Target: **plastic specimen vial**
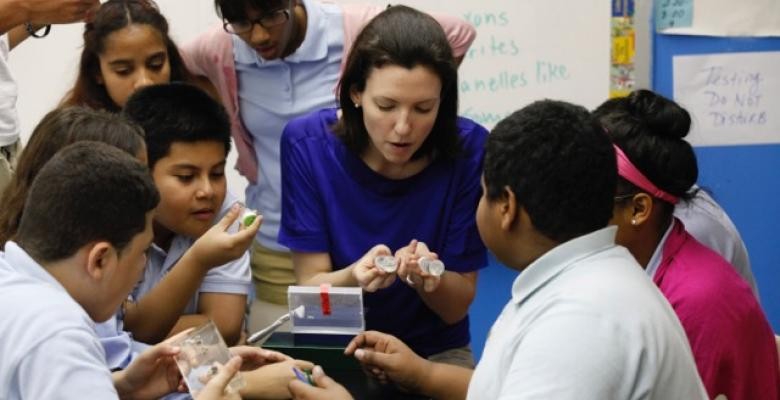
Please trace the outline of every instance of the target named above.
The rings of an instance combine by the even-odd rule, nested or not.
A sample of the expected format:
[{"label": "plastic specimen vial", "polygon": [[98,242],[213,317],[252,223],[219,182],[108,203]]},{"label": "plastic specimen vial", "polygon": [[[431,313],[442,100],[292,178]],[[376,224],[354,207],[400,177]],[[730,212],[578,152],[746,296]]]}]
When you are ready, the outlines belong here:
[{"label": "plastic specimen vial", "polygon": [[[218,371],[217,366],[226,364],[230,360],[231,355],[222,337],[213,322],[209,321],[208,323],[196,329],[180,339],[170,343],[181,348],[180,352],[176,357],[176,362],[192,397],[196,396]],[[246,385],[242,376],[238,372],[229,383],[226,389],[229,393],[236,393]]]},{"label": "plastic specimen vial", "polygon": [[248,227],[250,225],[254,222],[258,215],[255,211],[246,208],[241,217],[242,224],[244,227]]},{"label": "plastic specimen vial", "polygon": [[439,260],[433,259],[429,259],[425,257],[421,257],[418,261],[418,263],[422,271],[431,275],[436,276],[441,276],[445,271],[445,266],[443,262]]},{"label": "plastic specimen vial", "polygon": [[384,256],[377,256],[374,260],[374,265],[384,271],[388,273],[393,273],[397,270],[398,266],[398,262],[395,257],[386,255]]}]

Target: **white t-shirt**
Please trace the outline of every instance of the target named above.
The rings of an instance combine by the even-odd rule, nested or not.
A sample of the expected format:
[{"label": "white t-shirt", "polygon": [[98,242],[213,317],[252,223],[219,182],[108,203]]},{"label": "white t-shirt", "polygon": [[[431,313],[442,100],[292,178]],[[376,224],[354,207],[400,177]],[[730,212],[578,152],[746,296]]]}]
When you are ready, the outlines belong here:
[{"label": "white t-shirt", "polygon": [[616,227],[609,227],[561,244],[538,259],[519,275],[513,284],[512,297],[493,326],[469,386],[468,400],[547,399],[707,399],[685,334],[672,308],[628,251],[614,244]]},{"label": "white t-shirt", "polygon": [[9,55],[9,48],[8,35],[5,34],[0,37],[0,146],[8,146],[18,141],[20,135],[20,131],[16,103],[18,92],[17,85],[12,75],[7,62]]}]

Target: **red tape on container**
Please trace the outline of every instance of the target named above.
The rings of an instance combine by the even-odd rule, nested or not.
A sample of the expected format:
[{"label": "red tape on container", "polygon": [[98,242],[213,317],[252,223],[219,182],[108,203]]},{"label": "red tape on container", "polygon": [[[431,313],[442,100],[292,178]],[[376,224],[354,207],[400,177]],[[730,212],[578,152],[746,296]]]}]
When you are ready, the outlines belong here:
[{"label": "red tape on container", "polygon": [[332,285],[324,282],[320,287],[321,307],[323,315],[331,315],[331,307],[329,295],[329,291]]}]

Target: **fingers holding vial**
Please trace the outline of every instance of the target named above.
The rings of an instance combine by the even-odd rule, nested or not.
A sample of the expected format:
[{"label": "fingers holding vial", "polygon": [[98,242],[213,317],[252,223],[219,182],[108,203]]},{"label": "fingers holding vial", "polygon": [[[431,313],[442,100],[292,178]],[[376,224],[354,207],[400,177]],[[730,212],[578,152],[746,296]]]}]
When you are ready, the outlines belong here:
[{"label": "fingers holding vial", "polygon": [[398,262],[399,266],[396,272],[400,279],[404,280],[409,285],[413,287],[421,282],[419,278],[419,272],[414,272],[420,269],[417,264],[418,255],[417,254],[418,241],[414,238],[408,245],[401,248],[396,251],[395,255]]},{"label": "fingers holding vial", "polygon": [[438,287],[441,281],[441,277],[445,271],[445,266],[443,262],[437,259],[422,257],[417,261],[423,273],[423,290],[426,292],[432,292]]},{"label": "fingers holding vial", "polygon": [[[370,250],[359,260],[353,265],[352,273],[359,286],[368,292],[373,292],[387,287],[391,285],[395,279],[395,274],[387,272],[377,265],[377,258],[388,256],[392,258],[391,253],[388,247],[384,245],[376,245]],[[385,264],[389,261],[383,259],[379,261]]]},{"label": "fingers holding vial", "polygon": [[366,260],[371,264],[367,271],[357,272],[356,277],[361,287],[370,292],[390,286],[397,276],[413,288],[420,288],[427,292],[432,292],[437,288],[446,269],[444,264],[435,253],[431,252],[426,244],[413,239],[408,245],[396,251],[395,255],[391,255],[389,249],[383,245],[375,246],[361,261]]},{"label": "fingers holding vial", "polygon": [[401,266],[398,273],[409,285],[416,288],[420,287],[426,292],[432,292],[437,288],[441,280],[441,276],[445,271],[444,263],[438,259],[436,253],[431,252],[427,245],[423,242],[412,240],[409,245],[397,251],[396,255],[402,259]]},{"label": "fingers holding vial", "polygon": [[438,277],[442,275],[445,271],[445,266],[443,262],[437,259],[422,257],[418,260],[418,264],[423,272],[430,275]]},{"label": "fingers holding vial", "polygon": [[393,256],[389,255],[381,255],[374,258],[374,266],[379,269],[389,274],[395,273],[398,268],[398,263],[397,259]]}]

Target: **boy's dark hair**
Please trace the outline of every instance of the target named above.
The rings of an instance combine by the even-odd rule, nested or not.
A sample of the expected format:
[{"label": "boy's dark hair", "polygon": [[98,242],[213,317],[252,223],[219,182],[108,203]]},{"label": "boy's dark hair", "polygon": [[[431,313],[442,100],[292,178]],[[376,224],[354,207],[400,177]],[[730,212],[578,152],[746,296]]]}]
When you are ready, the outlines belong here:
[{"label": "boy's dark hair", "polygon": [[222,105],[200,89],[192,85],[181,83],[170,83],[145,87],[135,92],[127,101],[123,114],[143,127],[145,134],[148,157],[149,169],[153,169],[158,160],[168,155],[173,142],[188,142],[212,141],[224,144],[226,156],[230,149],[230,121]]},{"label": "boy's dark hair", "polygon": [[143,232],[146,226],[146,214],[155,208],[159,200],[159,195],[147,169],[132,156],[114,147],[100,142],[82,141],[65,147],[44,165],[32,183],[16,237],[16,241],[32,258],[41,263],[58,261],[74,255],[82,246],[95,241],[109,241],[120,253],[138,233]]},{"label": "boy's dark hair", "polygon": [[41,169],[56,153],[67,145],[75,142],[88,140],[106,143],[135,156],[141,152],[144,146],[143,131],[140,126],[117,114],[80,107],[67,107],[53,110],[46,115],[34,129],[26,146],[20,155],[15,173],[11,181],[0,197],[0,248],[16,234],[25,205],[30,186]]},{"label": "boy's dark hair", "polygon": [[[636,90],[626,97],[611,99],[599,106],[593,113],[607,132],[609,137],[626,155],[637,168],[652,182],[661,189],[682,199],[690,199],[696,192],[690,192],[698,177],[698,168],[695,154],[690,144],[683,139],[688,133],[691,125],[691,115],[675,102],[648,90]],[[618,194],[629,194],[643,191],[624,179],[618,178]],[[674,207],[671,203],[661,202],[667,213],[671,214]]]},{"label": "boy's dark hair", "polygon": [[458,83],[457,66],[454,60],[451,47],[440,24],[429,15],[406,6],[392,6],[379,14],[366,25],[356,39],[347,59],[339,85],[339,102],[343,117],[333,130],[353,153],[362,154],[370,142],[363,119],[362,108],[355,108],[350,95],[352,90],[363,91],[371,71],[375,68],[394,65],[409,69],[419,66],[429,68],[439,77],[442,85],[438,112],[433,128],[425,141],[411,159],[418,159],[429,154],[436,153],[446,158],[453,158],[459,154],[460,146],[457,124],[458,98]]},{"label": "boy's dark hair", "polygon": [[75,85],[66,95],[61,105],[66,106],[86,106],[97,109],[103,109],[117,113],[121,108],[113,102],[108,93],[105,86],[98,81],[97,77],[101,75],[99,56],[105,52],[106,39],[111,34],[133,24],[147,25],[155,29],[160,35],[165,45],[168,55],[168,62],[170,66],[170,80],[187,82],[192,81],[192,77],[186,67],[177,47],[169,35],[169,28],[167,20],[160,12],[154,1],[150,0],[109,0],[101,5],[95,14],[92,21],[86,24],[83,35],[84,47],[81,54],[78,74]]},{"label": "boy's dark hair", "polygon": [[252,9],[264,13],[269,13],[280,9],[287,8],[290,4],[291,0],[215,0],[215,8],[218,16],[227,21],[235,22],[247,20],[247,8]]},{"label": "boy's dark hair", "polygon": [[536,229],[548,238],[558,242],[563,242],[605,227],[612,215],[617,174],[616,159],[612,146],[600,127],[585,108],[561,101],[545,100],[535,102],[515,112],[497,124],[487,139],[484,166],[484,178],[487,198],[493,201],[502,195],[505,187],[509,187],[515,194],[518,208],[524,207]]}]

